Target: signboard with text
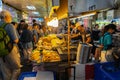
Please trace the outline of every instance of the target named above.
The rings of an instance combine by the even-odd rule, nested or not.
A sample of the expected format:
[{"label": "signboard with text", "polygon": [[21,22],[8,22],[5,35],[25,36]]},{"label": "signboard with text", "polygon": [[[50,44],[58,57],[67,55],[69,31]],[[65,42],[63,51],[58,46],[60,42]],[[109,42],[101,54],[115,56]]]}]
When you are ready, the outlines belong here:
[{"label": "signboard with text", "polygon": [[106,17],[107,15],[107,20],[111,20],[114,19],[114,10],[109,10],[111,11],[107,11]]},{"label": "signboard with text", "polygon": [[104,20],[104,16],[102,11],[101,13],[98,14],[98,20]]}]

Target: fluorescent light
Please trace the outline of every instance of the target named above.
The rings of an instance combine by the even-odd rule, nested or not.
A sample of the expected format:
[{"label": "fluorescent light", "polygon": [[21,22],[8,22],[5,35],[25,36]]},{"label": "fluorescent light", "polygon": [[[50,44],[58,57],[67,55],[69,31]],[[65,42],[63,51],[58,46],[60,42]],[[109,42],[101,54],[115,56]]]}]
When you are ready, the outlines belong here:
[{"label": "fluorescent light", "polygon": [[58,19],[55,18],[53,19],[49,22],[47,24],[48,26],[57,27],[58,27]]},{"label": "fluorescent light", "polygon": [[96,12],[92,12],[94,13],[87,13],[89,14],[79,16],[78,18],[89,17],[87,16],[92,16],[96,14]]},{"label": "fluorescent light", "polygon": [[40,13],[38,12],[31,12],[34,14],[38,15]]},{"label": "fluorescent light", "polygon": [[37,9],[33,6],[27,6],[26,5],[27,9],[31,10],[35,10]]}]

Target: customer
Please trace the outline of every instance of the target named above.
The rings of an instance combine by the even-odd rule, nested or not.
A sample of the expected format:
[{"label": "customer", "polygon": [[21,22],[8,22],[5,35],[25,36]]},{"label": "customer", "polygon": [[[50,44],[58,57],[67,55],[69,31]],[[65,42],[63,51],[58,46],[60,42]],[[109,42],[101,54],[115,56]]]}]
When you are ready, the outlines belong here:
[{"label": "customer", "polygon": [[20,38],[19,34],[17,30],[18,24],[17,22],[11,22],[11,23],[14,27],[16,29],[16,33],[19,38]]},{"label": "customer", "polygon": [[100,25],[96,24],[94,29],[92,31],[92,37],[94,41],[99,41],[100,37],[99,38],[100,29],[99,31],[99,26]]},{"label": "customer", "polygon": [[100,43],[104,44],[100,47],[103,47],[103,50],[106,50],[111,49],[112,45],[112,33],[115,32],[116,28],[116,25],[112,24],[110,24],[106,26],[105,27],[104,35],[101,37],[100,42]]},{"label": "customer", "polygon": [[0,57],[0,69],[2,76],[2,80],[17,80],[18,78],[18,76],[20,73],[21,68],[20,70],[21,66],[20,61],[20,56],[19,51],[17,45],[17,44],[19,41],[19,39],[17,35],[15,27],[11,24],[12,19],[11,15],[9,11],[3,10],[5,11],[1,11],[0,15],[1,21],[0,22],[0,26],[4,23],[8,23],[5,28],[6,31],[10,38],[12,43],[13,43],[13,48],[11,52],[7,55],[4,57]]},{"label": "customer", "polygon": [[112,24],[108,24],[110,25],[105,26],[104,30],[104,34],[100,39],[100,44],[102,45],[98,46],[102,49],[101,56],[101,62],[109,61],[113,61],[112,52],[112,33],[115,32],[116,28],[116,25]]},{"label": "customer", "polygon": [[29,30],[29,27],[32,27],[27,25],[29,24],[25,24],[23,30],[23,32],[22,32],[20,40],[23,46],[23,47],[24,61],[28,63],[30,62],[30,58],[29,60],[30,55],[32,52],[33,46],[32,42],[33,40],[32,31]]},{"label": "customer", "polygon": [[24,27],[25,21],[26,20],[21,20],[20,23],[19,22],[17,29],[20,36],[22,32]]},{"label": "customer", "polygon": [[36,48],[36,44],[38,41],[39,37],[38,33],[39,34],[37,31],[38,29],[38,24],[36,23],[34,24],[33,25],[33,32],[32,30],[33,34],[33,46],[34,50]]},{"label": "customer", "polygon": [[[33,19],[32,22],[32,26],[36,25],[37,24],[38,25],[37,29],[38,35],[39,37],[43,36],[43,34],[42,25],[39,23],[40,22],[35,19]],[[42,33],[42,34],[41,35],[41,33]]]}]

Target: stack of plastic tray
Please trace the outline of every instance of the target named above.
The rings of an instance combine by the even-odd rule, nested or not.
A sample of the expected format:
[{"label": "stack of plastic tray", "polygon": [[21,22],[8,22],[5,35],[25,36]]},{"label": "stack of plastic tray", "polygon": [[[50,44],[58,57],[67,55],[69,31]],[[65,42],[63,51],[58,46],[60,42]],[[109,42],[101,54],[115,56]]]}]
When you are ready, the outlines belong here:
[{"label": "stack of plastic tray", "polygon": [[25,77],[36,77],[37,72],[22,72],[24,73],[20,73],[22,74],[20,75],[18,80],[24,80]]},{"label": "stack of plastic tray", "polygon": [[112,62],[106,62],[108,63],[103,63],[95,64],[95,75],[94,80],[120,80],[120,69],[115,67],[115,64]]}]

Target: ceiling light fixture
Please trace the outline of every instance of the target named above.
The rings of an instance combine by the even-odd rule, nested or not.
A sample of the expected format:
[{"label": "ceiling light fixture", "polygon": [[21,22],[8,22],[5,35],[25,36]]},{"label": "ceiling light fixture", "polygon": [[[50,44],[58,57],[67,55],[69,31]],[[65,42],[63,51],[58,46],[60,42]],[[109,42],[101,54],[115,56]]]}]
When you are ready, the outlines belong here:
[{"label": "ceiling light fixture", "polygon": [[31,10],[35,10],[37,9],[33,6],[27,6],[26,5],[27,9]]},{"label": "ceiling light fixture", "polygon": [[39,12],[31,12],[34,14],[39,15]]}]

